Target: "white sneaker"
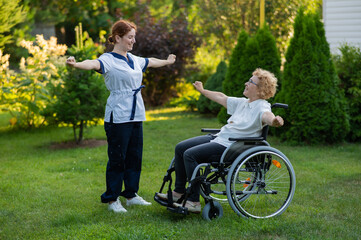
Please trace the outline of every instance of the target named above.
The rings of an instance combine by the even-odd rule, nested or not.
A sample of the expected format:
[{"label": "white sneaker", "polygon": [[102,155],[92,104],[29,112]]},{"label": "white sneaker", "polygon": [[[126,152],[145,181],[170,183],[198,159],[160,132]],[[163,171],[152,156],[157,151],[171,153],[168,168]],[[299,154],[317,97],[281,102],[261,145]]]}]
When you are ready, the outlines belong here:
[{"label": "white sneaker", "polygon": [[151,205],[152,203],[146,201],[141,197],[136,194],[136,197],[133,197],[133,198],[129,200],[127,198],[126,204],[127,206],[134,205]]},{"label": "white sneaker", "polygon": [[113,211],[117,213],[126,212],[128,211],[124,208],[119,200],[119,198],[116,198],[118,199],[114,202],[110,204],[109,203],[108,209],[111,211]]}]

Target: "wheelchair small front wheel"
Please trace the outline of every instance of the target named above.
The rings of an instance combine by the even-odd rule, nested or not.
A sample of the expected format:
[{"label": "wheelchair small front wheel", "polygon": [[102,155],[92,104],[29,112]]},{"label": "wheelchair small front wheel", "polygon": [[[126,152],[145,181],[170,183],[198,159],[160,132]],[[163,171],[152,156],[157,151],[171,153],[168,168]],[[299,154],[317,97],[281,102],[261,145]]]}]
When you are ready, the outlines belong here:
[{"label": "wheelchair small front wheel", "polygon": [[209,221],[214,220],[223,216],[223,209],[220,203],[215,201],[213,201],[213,207],[211,202],[208,202],[204,207],[202,211],[202,216],[205,220]]}]

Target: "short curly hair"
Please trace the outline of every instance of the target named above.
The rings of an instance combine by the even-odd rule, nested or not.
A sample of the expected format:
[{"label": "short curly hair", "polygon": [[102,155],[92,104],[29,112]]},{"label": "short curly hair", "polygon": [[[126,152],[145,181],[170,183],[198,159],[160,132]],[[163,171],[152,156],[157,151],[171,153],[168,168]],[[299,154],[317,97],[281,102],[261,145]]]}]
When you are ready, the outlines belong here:
[{"label": "short curly hair", "polygon": [[259,97],[263,99],[268,99],[274,96],[276,92],[277,88],[277,79],[274,75],[274,74],[266,70],[260,69],[262,68],[257,68],[252,74],[258,78],[259,80],[258,84],[259,92]]}]

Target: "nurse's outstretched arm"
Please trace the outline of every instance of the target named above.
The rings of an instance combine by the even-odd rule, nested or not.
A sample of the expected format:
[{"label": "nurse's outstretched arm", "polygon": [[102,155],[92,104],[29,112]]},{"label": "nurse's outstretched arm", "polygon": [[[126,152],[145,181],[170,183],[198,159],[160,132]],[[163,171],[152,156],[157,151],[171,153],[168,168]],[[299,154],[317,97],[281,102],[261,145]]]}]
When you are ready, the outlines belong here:
[{"label": "nurse's outstretched arm", "polygon": [[162,67],[168,65],[170,65],[174,63],[176,59],[176,55],[172,54],[170,54],[166,60],[159,59],[155,58],[148,58],[149,61],[148,66],[148,67],[159,68],[157,67]]},{"label": "nurse's outstretched arm", "polygon": [[69,66],[80,69],[85,70],[94,70],[99,71],[100,69],[100,62],[97,60],[85,60],[81,62],[76,62],[75,58],[71,56],[66,60],[66,64]]}]

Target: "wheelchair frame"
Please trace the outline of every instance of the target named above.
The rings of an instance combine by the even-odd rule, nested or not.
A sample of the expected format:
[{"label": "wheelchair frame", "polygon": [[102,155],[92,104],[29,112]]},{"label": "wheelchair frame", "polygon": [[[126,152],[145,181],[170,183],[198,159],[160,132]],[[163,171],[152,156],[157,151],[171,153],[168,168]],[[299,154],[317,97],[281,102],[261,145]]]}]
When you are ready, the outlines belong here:
[{"label": "wheelchair frame", "polygon": [[[166,183],[169,182],[167,193],[167,201],[162,199],[155,193],[154,200],[168,209],[173,212],[187,215],[189,213],[185,205],[186,200],[192,191],[192,187],[195,182],[200,182],[201,188],[200,193],[206,203],[202,211],[203,218],[207,220],[211,220],[219,218],[223,216],[223,210],[221,203],[228,202],[236,214],[245,218],[270,218],[281,214],[287,209],[291,202],[295,191],[296,183],[295,173],[291,163],[283,153],[272,147],[266,140],[269,126],[264,126],[261,137],[239,138],[230,138],[234,143],[224,151],[219,162],[205,163],[201,163],[196,167],[190,180],[185,194],[176,203],[183,203],[181,207],[174,207],[172,196],[172,172],[175,171],[174,162],[173,158],[164,177],[159,193],[162,193]],[[202,129],[202,132],[215,133],[220,131],[217,129]],[[286,104],[275,103],[271,107],[288,108]],[[250,148],[237,152],[240,146],[246,146]],[[220,190],[216,185],[220,183]]]}]

